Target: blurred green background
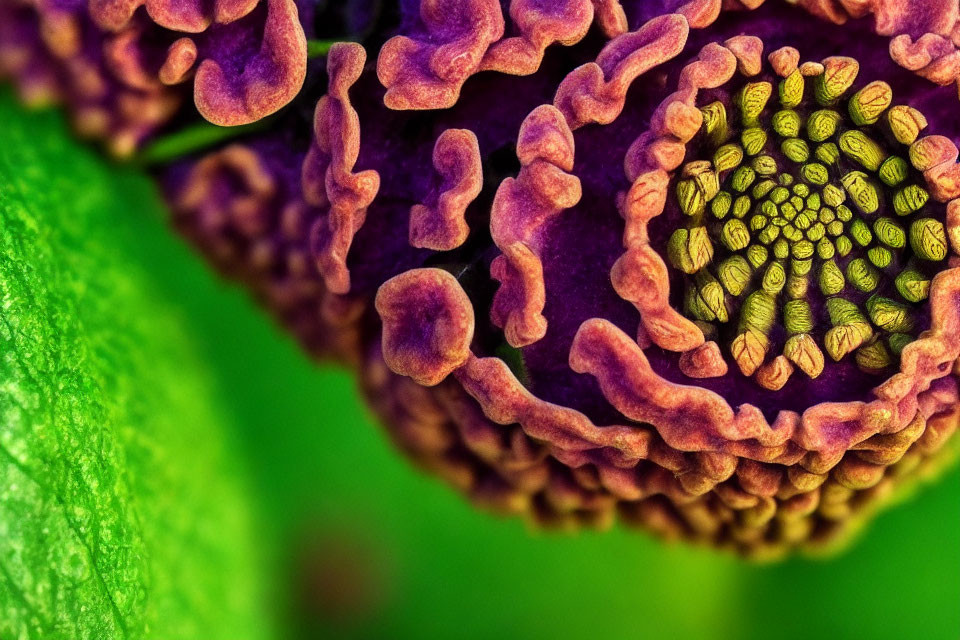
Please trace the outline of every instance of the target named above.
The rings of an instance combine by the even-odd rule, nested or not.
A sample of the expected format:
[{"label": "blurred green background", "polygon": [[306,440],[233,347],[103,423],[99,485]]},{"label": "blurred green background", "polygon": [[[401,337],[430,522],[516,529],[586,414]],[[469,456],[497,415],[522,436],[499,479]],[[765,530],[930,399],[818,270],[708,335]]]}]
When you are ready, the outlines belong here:
[{"label": "blurred green background", "polygon": [[503,520],[478,512],[440,482],[421,474],[395,452],[359,399],[350,375],[334,366],[312,364],[239,289],[219,281],[165,225],[163,208],[149,180],[132,169],[117,167],[120,190],[142,246],[136,247],[171,299],[178,300],[217,376],[221,401],[228,406],[257,491],[256,502],[265,524],[262,543],[274,569],[273,606],[289,638],[647,638],[960,638],[960,471],[955,469],[902,505],[881,514],[851,550],[830,559],[795,559],[775,565],[753,565],[705,550],[665,546],[641,534],[619,529],[603,534],[537,534],[517,520]]}]

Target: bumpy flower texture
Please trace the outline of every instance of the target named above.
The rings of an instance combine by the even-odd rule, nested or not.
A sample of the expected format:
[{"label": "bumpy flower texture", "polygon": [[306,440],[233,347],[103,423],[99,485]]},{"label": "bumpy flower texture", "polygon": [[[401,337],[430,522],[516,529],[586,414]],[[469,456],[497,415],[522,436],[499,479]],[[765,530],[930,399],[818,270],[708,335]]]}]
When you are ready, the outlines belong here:
[{"label": "bumpy flower texture", "polygon": [[[960,186],[958,96],[960,25],[956,0],[555,0],[405,0],[351,3],[353,24],[376,25],[333,47],[274,127],[174,163],[161,177],[178,226],[225,274],[245,282],[314,355],[337,357],[357,369],[367,396],[401,449],[481,504],[550,526],[606,526],[619,521],[659,534],[764,557],[845,540],[881,503],[938,467],[951,451],[960,411]],[[194,81],[201,113],[237,114],[236,92],[200,90],[208,86],[258,87],[252,76],[203,75],[203,65],[228,65],[230,39],[220,49],[198,46],[203,62]],[[195,30],[229,30],[236,23],[198,10]],[[20,75],[38,79],[44,58],[21,57]],[[165,12],[149,4],[127,27],[140,29]],[[248,15],[275,16],[284,3],[273,0]],[[92,24],[118,26],[98,15],[91,4]]]}]

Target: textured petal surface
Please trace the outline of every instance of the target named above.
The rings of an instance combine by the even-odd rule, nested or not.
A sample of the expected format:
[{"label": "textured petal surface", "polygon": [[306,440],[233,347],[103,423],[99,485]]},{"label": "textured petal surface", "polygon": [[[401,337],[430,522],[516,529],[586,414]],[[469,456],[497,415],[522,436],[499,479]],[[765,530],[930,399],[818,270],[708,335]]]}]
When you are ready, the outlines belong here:
[{"label": "textured petal surface", "polygon": [[[945,443],[956,426],[960,261],[955,254],[958,186],[956,101],[950,57],[956,16],[943,4],[896,2],[690,2],[509,3],[402,3],[399,30],[384,39],[374,74],[346,44],[331,50],[325,96],[304,95],[304,111],[319,97],[311,150],[290,143],[283,165],[304,164],[300,188],[287,187],[314,233],[309,245],[318,314],[295,330],[317,355],[335,352],[361,367],[372,398],[402,448],[478,501],[549,524],[606,525],[618,516],[656,532],[759,555],[826,543],[847,533]],[[211,256],[227,271],[255,272],[252,256]],[[243,197],[266,203],[276,196],[257,192],[255,171],[246,178]],[[251,164],[278,163],[254,146]],[[208,198],[212,217],[231,200]],[[180,172],[198,171],[203,158],[185,162]],[[257,276],[260,293],[274,289],[269,277]],[[221,193],[214,177],[203,177],[208,193]],[[184,221],[197,217],[180,203]]]}]

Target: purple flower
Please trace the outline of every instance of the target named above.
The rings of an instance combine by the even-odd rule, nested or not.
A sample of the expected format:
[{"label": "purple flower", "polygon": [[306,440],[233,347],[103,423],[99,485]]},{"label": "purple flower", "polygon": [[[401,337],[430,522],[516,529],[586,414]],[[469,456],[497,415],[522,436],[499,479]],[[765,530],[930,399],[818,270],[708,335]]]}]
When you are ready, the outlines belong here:
[{"label": "purple flower", "polygon": [[[334,355],[358,368],[366,393],[399,447],[477,501],[551,525],[609,525],[616,517],[656,533],[763,556],[830,542],[850,532],[897,487],[935,468],[957,426],[960,341],[960,174],[955,84],[960,73],[957,3],[931,0],[665,1],[404,0],[378,14],[361,2],[352,23],[367,25],[358,42],[333,45],[324,69],[310,67],[304,89],[270,131],[177,163],[163,178],[180,227],[223,271],[247,283],[316,356]],[[220,70],[213,99],[196,103],[247,120],[276,108],[251,109],[249,72],[277,87],[283,64],[268,56],[245,66],[243,37],[211,35],[199,55]]]}]

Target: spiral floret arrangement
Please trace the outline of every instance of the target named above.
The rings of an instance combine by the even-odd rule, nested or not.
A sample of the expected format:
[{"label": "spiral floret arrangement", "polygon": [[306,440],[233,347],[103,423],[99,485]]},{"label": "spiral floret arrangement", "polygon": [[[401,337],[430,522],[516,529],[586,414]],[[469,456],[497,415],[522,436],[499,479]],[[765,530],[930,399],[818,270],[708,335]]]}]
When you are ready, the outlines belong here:
[{"label": "spiral floret arrangement", "polygon": [[797,368],[812,379],[822,375],[828,359],[836,362],[852,355],[861,371],[874,374],[888,373],[906,346],[916,338],[918,307],[928,298],[931,279],[942,268],[949,252],[942,207],[932,202],[914,162],[922,162],[923,146],[911,147],[927,123],[921,112],[906,105],[892,106],[893,92],[886,82],[874,81],[852,92],[860,66],[855,59],[834,57],[819,63],[806,63],[778,81],[748,81],[735,93],[731,113],[720,100],[703,106],[701,155],[708,159],[687,161],[681,168],[674,192],[686,224],[671,233],[666,250],[671,266],[685,274],[684,309],[706,335],[722,339],[738,369],[767,389],[780,390]]},{"label": "spiral floret arrangement", "polygon": [[[960,173],[956,103],[956,3],[930,1],[760,0],[565,0],[552,3],[426,0],[393,4],[350,42],[336,43],[307,71],[303,89],[265,130],[186,154],[158,172],[177,226],[221,272],[247,285],[312,354],[349,363],[392,440],[413,459],[485,507],[525,515],[542,526],[605,527],[617,520],[662,535],[766,557],[843,540],[894,493],[943,464],[955,439],[960,401]],[[302,32],[316,34],[320,23],[306,21]]]}]

